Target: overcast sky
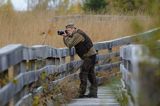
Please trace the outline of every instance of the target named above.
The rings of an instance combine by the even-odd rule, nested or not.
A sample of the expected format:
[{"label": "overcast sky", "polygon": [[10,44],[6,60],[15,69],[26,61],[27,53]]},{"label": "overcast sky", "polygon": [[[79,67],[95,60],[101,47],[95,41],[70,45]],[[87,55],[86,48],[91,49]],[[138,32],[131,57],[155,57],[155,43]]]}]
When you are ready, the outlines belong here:
[{"label": "overcast sky", "polygon": [[[17,10],[26,10],[27,9],[27,5],[26,0],[11,0],[16,11]],[[79,0],[70,0],[70,2],[74,3]],[[56,0],[58,1],[60,0]]]},{"label": "overcast sky", "polygon": [[26,0],[11,0],[13,4],[15,9],[18,10],[26,10],[27,9],[27,5],[25,1]]}]

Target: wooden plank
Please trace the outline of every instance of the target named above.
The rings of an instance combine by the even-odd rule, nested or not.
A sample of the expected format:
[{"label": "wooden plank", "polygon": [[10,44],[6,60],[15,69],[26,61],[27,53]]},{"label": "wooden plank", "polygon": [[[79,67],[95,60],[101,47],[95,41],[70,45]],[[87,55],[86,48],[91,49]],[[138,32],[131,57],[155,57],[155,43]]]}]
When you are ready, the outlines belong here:
[{"label": "wooden plank", "polygon": [[[66,68],[68,66],[74,66],[74,68],[79,68],[81,65],[82,64],[81,61],[76,61],[74,62],[73,62],[57,66],[53,65],[50,65],[38,70],[35,72],[36,71],[31,71],[19,74],[15,79],[16,83],[17,82],[16,84],[10,83],[6,85],[6,86],[1,89],[0,90],[0,101],[2,105],[6,104],[10,99],[11,98],[23,88],[24,86],[29,84],[33,82],[38,80],[38,77],[40,73],[45,71],[46,72],[48,73],[46,74],[53,74],[55,72],[61,72],[61,73],[65,71],[67,71]],[[4,97],[5,94],[5,99]],[[11,72],[13,72],[12,70]]]},{"label": "wooden plank", "polygon": [[[10,67],[8,66],[14,65],[23,60],[43,59],[44,59],[48,57],[59,57],[71,55],[75,55],[75,50],[73,47],[71,53],[68,52],[70,51],[66,48],[56,49],[58,48],[53,48],[46,46],[39,45],[28,48],[24,47],[21,45],[10,45],[0,49],[0,72],[2,72],[8,68]],[[129,36],[121,38],[108,41],[98,42],[95,45],[94,43],[94,48],[95,46],[96,50],[108,49],[110,46],[113,47],[118,46],[131,43],[135,37],[139,37],[140,38],[145,37],[145,39],[146,39],[150,38],[153,34],[160,31],[160,29],[158,28],[154,29],[132,36]]]},{"label": "wooden plank", "polygon": [[55,62],[55,65],[59,65],[60,63],[60,58],[54,58]]},{"label": "wooden plank", "polygon": [[[32,96],[34,96],[30,93],[31,94],[28,94],[23,97],[19,100],[15,106],[19,106],[26,105],[28,106],[29,103],[30,105],[29,106],[32,104],[33,101]],[[69,75],[65,77],[52,82],[52,84],[51,88],[52,90],[54,86],[55,87],[56,84],[60,83],[66,79],[66,78],[70,78],[74,80],[79,78],[77,74],[78,73],[74,73],[74,74]],[[43,86],[39,87],[36,89],[35,94],[42,93],[43,91],[43,87],[41,87]]]},{"label": "wooden plank", "polygon": [[55,63],[55,62],[54,58],[50,58],[52,57],[45,59],[46,63],[46,65],[54,65]]},{"label": "wooden plank", "polygon": [[[11,45],[11,46],[1,49],[0,50],[0,72],[1,72],[5,71],[3,70],[8,68],[12,65],[14,65],[20,62],[25,59],[35,61],[32,59],[44,59],[50,57],[58,57],[58,60],[54,63],[57,63],[58,66],[49,65],[35,72],[33,70],[37,69],[35,67],[35,65],[33,61],[32,64],[31,69],[30,67],[31,72],[24,72],[24,70],[22,70],[22,73],[17,77],[16,78],[17,84],[10,83],[1,89],[0,88],[0,93],[1,97],[0,98],[0,102],[3,104],[7,103],[13,96],[17,93],[26,85],[38,80],[38,77],[40,73],[46,71],[49,75],[49,73],[53,73],[57,71],[57,72],[62,73],[67,71],[72,72],[80,67],[82,63],[82,61],[74,61],[70,63],[61,65],[59,65],[59,58],[61,58],[63,56],[68,56],[66,55],[74,56],[75,54],[75,50],[73,47],[69,53],[69,49],[65,48],[63,48],[57,49],[46,46],[35,46],[31,48],[26,48],[21,45]],[[114,40],[101,42],[98,42],[95,46],[97,50],[105,49],[109,49],[111,47],[130,43],[135,36],[138,36],[136,35],[132,37],[126,37]],[[115,63],[114,63],[96,66],[96,71],[105,70],[111,67],[117,67],[119,66],[119,62]],[[157,31],[158,30],[152,30],[138,35],[142,36],[148,36]],[[14,78],[14,71],[9,71],[9,78],[12,79]],[[112,54],[112,56],[116,55],[116,52],[115,54],[110,53],[109,55],[101,56],[98,57],[99,60],[103,58],[108,56],[108,57]],[[3,95],[7,96],[4,99]],[[72,57],[71,57],[72,58],[71,60],[75,59]],[[13,68],[9,69],[10,70]]]},{"label": "wooden plank", "polygon": [[[13,95],[18,92],[23,88],[23,86],[33,82],[34,80],[35,82],[38,78],[38,75],[39,73],[45,71],[43,70],[50,72],[48,73],[53,73],[53,69],[56,67],[52,65],[50,66],[48,66],[42,69],[35,71],[37,72],[32,71],[24,73],[23,73],[16,78],[16,79],[18,83],[15,85],[14,86],[14,87],[13,86],[13,85],[11,86],[8,88],[5,90],[2,91],[4,92],[8,92],[10,88],[11,87],[13,88],[17,88],[17,87],[19,88],[12,91],[14,92],[10,91],[11,92],[13,92],[10,94],[14,94]],[[75,68],[79,68],[81,66],[82,62],[83,61],[76,61],[74,62],[73,62],[66,64],[58,66],[57,69],[58,70],[61,72],[66,71],[66,67],[69,66],[69,67],[73,66]],[[96,67],[96,71],[102,70],[106,69],[112,65],[114,66],[115,65],[115,67],[118,63],[116,64],[112,64],[106,65],[98,66],[98,70]],[[1,92],[0,94],[1,96]]]},{"label": "wooden plank", "polygon": [[65,57],[61,57],[60,60],[60,64],[65,64]]},{"label": "wooden plank", "polygon": [[[16,80],[14,80],[14,77],[18,75],[20,72],[20,64],[16,64],[18,65],[12,66],[8,69],[8,77],[10,82],[16,83]],[[13,105],[15,104],[17,99],[18,99],[18,96],[16,96],[14,97],[9,100],[9,104],[7,105],[11,106],[15,106]]]},{"label": "wooden plank", "polygon": [[[18,92],[22,89],[24,85],[27,85],[37,80],[38,80],[38,75],[42,72],[44,71],[48,73],[49,74],[53,73],[53,71],[55,68],[55,66],[53,65],[49,65],[51,66],[48,66],[39,70],[35,71],[37,72],[32,71],[24,73],[22,73],[15,79],[18,83],[14,85],[15,84],[10,84],[9,83],[8,88],[1,90],[0,88],[1,93],[0,91],[0,95],[2,95],[6,92],[11,92],[9,93],[13,95],[11,95],[8,97],[7,95],[5,96],[9,98],[16,94]],[[67,71],[66,68],[69,64],[70,67],[73,66],[78,69],[81,66],[82,62],[83,61],[75,61],[77,62],[73,62],[66,64],[65,64],[58,66],[56,70],[59,72],[62,72]],[[96,67],[96,71],[105,70],[109,67],[112,66],[116,66],[120,63],[116,63],[114,64],[110,64],[99,66]],[[11,89],[12,89],[12,91],[8,91]],[[56,72],[55,70],[54,72]],[[17,89],[14,89],[15,88]],[[3,99],[2,100],[3,102]]]},{"label": "wooden plank", "polygon": [[96,60],[99,61],[107,59],[113,57],[118,57],[119,56],[119,52],[112,52],[112,53],[101,55],[97,55]]},{"label": "wooden plank", "polygon": [[20,65],[20,73],[23,73],[27,71],[27,60],[26,62],[25,60],[21,62]]},{"label": "wooden plank", "polygon": [[0,72],[2,72],[8,69],[9,67],[14,65],[22,61],[23,57],[23,51],[22,53],[23,49],[23,46],[19,44],[14,44],[16,45],[9,45],[4,47],[0,49]]},{"label": "wooden plank", "polygon": [[116,63],[112,63],[101,65],[96,66],[95,69],[97,71],[102,71],[110,69],[110,67],[119,67],[120,63],[121,62],[114,62]]},{"label": "wooden plank", "polygon": [[25,97],[20,98],[22,99],[18,101],[15,105],[16,106],[32,106],[33,99],[32,98],[32,94],[30,92],[29,94],[24,96]]},{"label": "wooden plank", "polygon": [[[55,84],[59,83],[64,80],[66,77],[64,77],[55,81],[53,81],[53,85],[55,85]],[[74,80],[75,78],[78,79],[79,78],[77,74],[68,75],[67,77],[71,77],[72,76]],[[38,91],[35,92],[38,92],[38,93],[42,91],[42,89],[39,89]],[[21,102],[21,104],[24,103],[25,101],[23,102],[23,100],[20,100]],[[60,67],[64,67],[64,65],[62,65]],[[99,84],[102,82],[98,81],[99,82]],[[101,78],[101,81],[103,78]],[[75,62],[73,62],[75,64]],[[78,62],[77,62],[78,63]],[[80,63],[80,62],[79,62]],[[73,65],[73,64],[72,64]],[[80,64],[79,64],[80,65]],[[53,66],[53,65],[52,65]],[[52,69],[51,69],[52,70]],[[40,91],[39,90],[40,90]]]},{"label": "wooden plank", "polygon": [[70,48],[72,49],[69,49],[70,60],[71,61],[69,62],[74,61],[74,56],[76,53],[74,48]]},{"label": "wooden plank", "polygon": [[[8,75],[9,81],[12,81],[14,77],[14,66],[11,66],[8,70]],[[15,102],[14,103],[14,98],[9,99],[11,100],[7,100],[9,101],[8,105],[10,106],[14,106]],[[4,96],[4,95],[3,94],[3,96]]]},{"label": "wooden plank", "polygon": [[[66,106],[66,105],[69,106],[120,106],[120,105],[117,101],[115,97],[113,91],[112,93],[112,88],[107,86],[107,87],[100,86],[98,89],[98,98],[82,98],[74,99],[70,102],[72,103],[66,104],[63,105]],[[105,93],[105,97],[104,95]]]},{"label": "wooden plank", "polygon": [[97,50],[108,49],[111,45],[113,47],[122,45],[129,44],[134,41],[134,39],[138,38],[139,39],[148,39],[152,37],[153,35],[157,35],[154,33],[160,32],[160,28],[156,28],[145,32],[130,36],[128,36],[112,40],[108,41],[104,41],[100,42],[94,44],[95,49]]}]

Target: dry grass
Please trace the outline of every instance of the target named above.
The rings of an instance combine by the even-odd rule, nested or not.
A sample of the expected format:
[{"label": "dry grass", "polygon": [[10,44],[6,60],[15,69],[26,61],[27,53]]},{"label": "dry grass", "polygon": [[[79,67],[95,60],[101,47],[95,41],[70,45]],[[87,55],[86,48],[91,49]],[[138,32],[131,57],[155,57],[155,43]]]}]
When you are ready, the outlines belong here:
[{"label": "dry grass", "polygon": [[79,80],[75,79],[74,80],[71,78],[65,78],[63,81],[58,84],[57,84],[53,87],[54,88],[49,90],[46,86],[46,85],[49,86],[49,83],[45,82],[44,83],[46,84],[43,84],[44,91],[43,92],[38,94],[33,97],[34,101],[33,99],[33,106],[47,106],[47,104],[52,104],[52,105],[54,104],[56,106],[61,106],[63,103],[64,105],[67,104],[69,102],[78,95],[79,82],[80,84]]},{"label": "dry grass", "polygon": [[90,15],[92,16],[84,15],[82,16],[78,18],[79,17],[69,17],[69,16],[54,18],[52,17],[55,17],[54,12],[50,11],[43,11],[25,12],[23,13],[10,11],[8,10],[7,12],[3,11],[0,11],[0,47],[7,45],[7,44],[18,43],[29,46],[38,44],[42,44],[43,38],[42,34],[41,36],[40,34],[45,31],[46,33],[48,30],[52,30],[48,33],[52,36],[48,36],[45,44],[50,45],[56,47],[64,47],[64,45],[62,41],[62,37],[56,34],[57,30],[62,29],[64,29],[64,26],[69,22],[74,22],[78,28],[82,29],[87,32],[94,42],[113,39],[127,35],[133,34],[131,23],[132,23],[134,19],[136,19],[140,21],[141,25],[145,27],[144,30],[148,29],[153,26],[152,25],[152,21],[151,19],[147,17],[135,16],[129,17],[131,16],[112,16],[106,15],[102,16]]}]

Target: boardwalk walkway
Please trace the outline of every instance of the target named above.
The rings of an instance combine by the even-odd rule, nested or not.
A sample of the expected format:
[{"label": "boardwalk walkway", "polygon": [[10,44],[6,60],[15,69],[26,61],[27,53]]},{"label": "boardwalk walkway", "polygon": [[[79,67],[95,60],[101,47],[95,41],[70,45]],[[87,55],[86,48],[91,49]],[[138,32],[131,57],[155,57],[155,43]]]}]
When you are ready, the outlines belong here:
[{"label": "boardwalk walkway", "polygon": [[115,97],[111,87],[109,86],[99,86],[98,89],[98,98],[90,98],[74,99],[70,102],[72,103],[70,103],[66,106],[120,106]]}]

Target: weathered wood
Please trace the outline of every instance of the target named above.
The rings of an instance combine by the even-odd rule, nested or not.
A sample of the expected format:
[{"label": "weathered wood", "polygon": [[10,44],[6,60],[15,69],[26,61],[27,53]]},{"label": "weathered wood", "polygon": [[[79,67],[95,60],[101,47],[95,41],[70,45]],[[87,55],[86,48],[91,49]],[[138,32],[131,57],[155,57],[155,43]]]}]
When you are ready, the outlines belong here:
[{"label": "weathered wood", "polygon": [[[72,48],[70,54],[69,51],[67,48],[61,49],[52,48],[47,46],[37,45],[30,48],[23,47],[22,45],[10,45],[5,47],[1,49],[0,50],[0,73],[10,67],[8,66],[14,65],[23,60],[43,59],[44,59],[48,57],[62,57],[67,56],[71,54],[73,55],[75,54],[75,50],[76,49]],[[160,31],[160,29],[158,28],[156,29],[155,29],[139,34],[133,36],[129,36],[113,40],[100,42],[94,44],[95,49],[98,50],[107,49],[111,46],[112,47],[123,45],[131,43],[134,39],[136,37],[142,38],[143,36],[146,39],[153,35],[155,33]]]},{"label": "weathered wood", "polygon": [[23,60],[23,55],[22,50],[23,52],[23,46],[19,44],[12,44],[14,45],[9,45],[0,49],[0,72],[2,72],[6,70],[11,66],[15,65]]},{"label": "weathered wood", "polygon": [[36,60],[31,60],[27,63],[29,64],[28,70],[31,71],[35,71],[36,66],[35,68]]},{"label": "weathered wood", "polygon": [[23,73],[27,71],[27,61],[22,61],[20,64],[20,73]]},{"label": "weathered wood", "polygon": [[[47,66],[43,68],[36,71],[32,70],[34,71],[30,71],[28,72],[22,73],[15,78],[16,83],[17,82],[16,84],[10,83],[6,85],[6,86],[1,89],[0,90],[0,101],[2,105],[6,104],[10,99],[11,98],[23,88],[24,86],[29,84],[38,80],[38,77],[40,73],[45,71],[46,72],[48,73],[46,74],[53,74],[55,72],[61,72],[61,73],[65,71],[68,71],[66,67],[69,66],[74,66],[74,68],[79,68],[81,64],[81,61],[75,61],[77,62],[73,62],[65,64],[58,66],[53,65]],[[5,94],[5,98],[3,98],[4,96]]]},{"label": "weathered wood", "polygon": [[[147,76],[147,73],[146,75],[146,79],[150,78],[152,78],[148,76],[151,74],[152,71],[154,74],[154,70],[157,68],[158,69],[159,64],[159,60],[155,58],[151,57],[150,56],[148,53],[148,48],[143,46],[144,45],[131,44],[133,45],[124,46],[120,48],[120,56],[122,59],[122,63],[120,65],[120,70],[122,74],[122,79],[121,79],[123,86],[123,88],[121,88],[126,90],[126,94],[128,94],[127,100],[128,99],[130,104],[138,106],[140,102],[137,98],[141,97],[145,98],[145,101],[148,96],[145,97],[144,95],[142,96],[143,93],[141,93],[147,89],[144,90],[144,85],[143,84],[141,89],[140,85],[141,87],[141,81],[140,79],[144,79],[146,85],[146,81],[145,78],[141,78],[145,76],[140,76],[140,73],[144,75],[144,71],[146,73],[149,69],[150,71]],[[143,62],[143,69],[140,70],[139,63]],[[147,61],[148,63],[145,65],[144,65]],[[150,67],[146,67],[149,65],[151,65]],[[152,95],[154,91],[153,89],[152,93]],[[146,94],[148,92],[145,92],[145,96]],[[150,105],[153,103],[152,101]],[[158,96],[154,97],[157,98],[157,97]],[[143,98],[139,99],[141,100]],[[150,98],[147,99],[150,100]],[[148,70],[143,70],[146,69]],[[151,84],[153,83],[148,83]],[[149,104],[148,102],[147,104]],[[151,61],[148,61],[149,60]],[[150,70],[151,69],[153,70]],[[155,99],[154,100],[155,102]],[[146,102],[145,103],[146,105]]]},{"label": "weathered wood", "polygon": [[[16,80],[14,80],[15,76],[17,76],[20,72],[20,64],[16,64],[18,65],[12,66],[8,69],[8,77],[10,82],[16,83]],[[16,96],[12,98],[9,100],[9,106],[14,106],[15,102],[16,104],[16,99],[18,99],[18,96]]]},{"label": "weathered wood", "polygon": [[[120,105],[116,99],[116,97],[114,95],[112,88],[107,86],[107,87],[100,86],[98,89],[98,98],[87,98],[77,99],[73,99],[71,103],[67,104],[67,106],[120,106]],[[64,106],[66,106],[65,104]]]},{"label": "weathered wood", "polygon": [[11,66],[8,70],[8,78],[11,82],[13,80],[14,76],[14,66]]},{"label": "weathered wood", "polygon": [[50,58],[52,57],[45,59],[46,61],[46,65],[54,65],[55,63],[55,62],[54,58]]},{"label": "weathered wood", "polygon": [[102,55],[97,55],[96,60],[97,58],[97,61],[105,60],[105,59],[114,57],[118,57],[119,56],[119,52],[115,52],[111,53]]},{"label": "weathered wood", "polygon": [[[10,80],[13,80],[13,82],[10,82],[6,85],[0,89],[0,102],[2,106],[7,104],[8,103],[12,105],[15,105],[14,100],[16,103],[19,99],[19,98],[29,93],[26,89],[26,86],[32,83],[37,81],[40,74],[41,73],[46,71],[47,75],[56,73],[60,73],[61,77],[58,77],[62,79],[79,69],[83,61],[74,61],[74,57],[76,53],[74,48],[69,49],[65,48],[53,48],[46,45],[38,45],[31,47],[25,47],[21,45],[10,45],[0,49],[0,73],[4,73],[7,69],[8,71],[9,69],[8,74]],[[95,49],[98,51],[104,49],[109,50],[109,54],[105,55],[97,55],[97,61],[101,61],[107,59],[105,58],[109,58],[119,56],[119,52],[113,52],[113,54],[111,49],[114,48],[112,47],[128,44],[134,41],[135,38],[138,37],[140,38],[145,36],[146,40],[147,39],[155,33],[159,31],[160,31],[160,29],[156,29],[143,33],[133,36],[129,36],[113,40],[100,42],[94,44]],[[111,63],[107,64],[105,63],[102,65],[98,64],[95,68],[96,71],[107,70],[112,68],[113,67],[119,67],[120,62],[114,62],[116,63]],[[126,64],[127,70],[130,66],[129,65],[130,57],[128,56],[123,58],[128,58],[127,62],[122,60]],[[70,56],[71,63],[65,63],[65,58],[66,56]],[[132,53],[128,52],[124,52],[123,56],[129,55]],[[14,98],[12,103],[12,98]],[[29,66],[26,64],[30,64]],[[58,80],[54,81],[57,82]]]},{"label": "weathered wood", "polygon": [[32,94],[30,92],[29,94],[21,98],[22,99],[18,101],[15,106],[32,106],[33,99],[32,98]]},{"label": "weathered wood", "polygon": [[108,70],[112,67],[119,67],[120,63],[121,62],[114,62],[116,63],[112,63],[101,65],[96,66],[95,69],[97,71],[101,71]]},{"label": "weathered wood", "polygon": [[61,57],[60,59],[60,63],[63,64],[65,63],[65,57]]},{"label": "weathered wood", "polygon": [[56,58],[54,59],[55,61],[55,65],[59,65],[60,63],[60,58]]},{"label": "weathered wood", "polygon": [[[30,93],[26,95],[19,100],[15,106],[19,106],[26,105],[28,106],[29,105],[28,104],[32,105],[33,100],[32,96],[34,96]],[[74,73],[74,74],[69,75],[65,77],[52,82],[52,86],[50,86],[50,89],[54,89],[52,88],[56,86],[54,85],[58,85],[57,84],[62,82],[64,80],[69,78],[74,80],[79,78],[77,74],[78,73]],[[42,93],[44,88],[42,86],[38,88],[37,88],[35,92],[36,93]]]},{"label": "weathered wood", "polygon": [[75,50],[76,49],[73,48],[69,49],[70,61],[74,61]]}]

